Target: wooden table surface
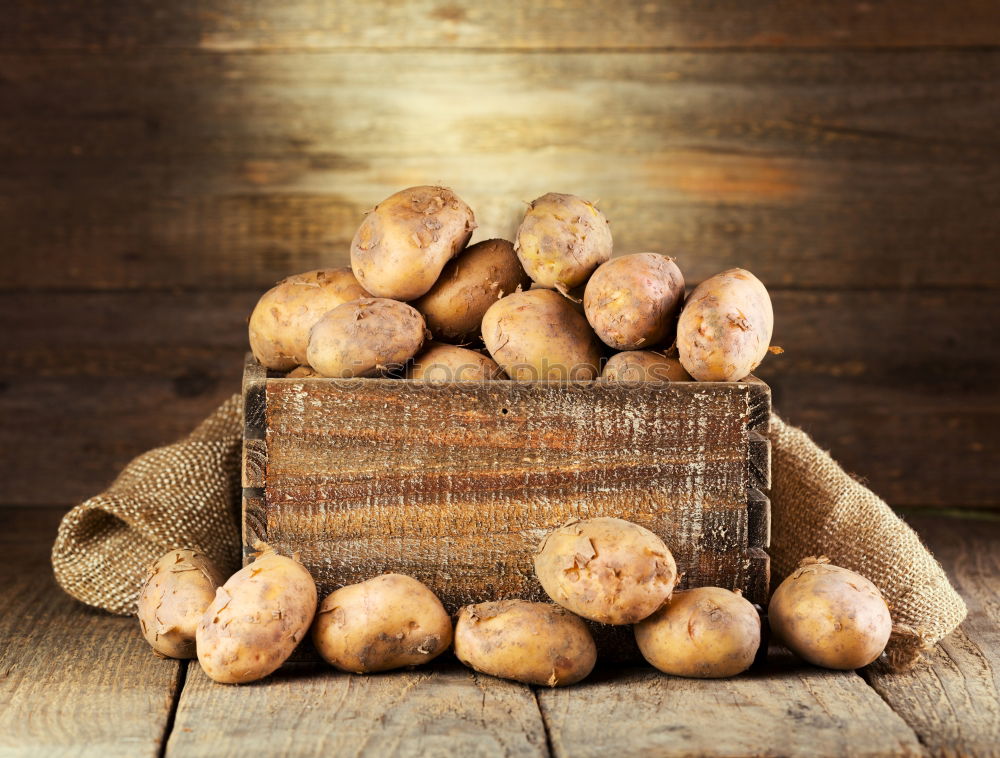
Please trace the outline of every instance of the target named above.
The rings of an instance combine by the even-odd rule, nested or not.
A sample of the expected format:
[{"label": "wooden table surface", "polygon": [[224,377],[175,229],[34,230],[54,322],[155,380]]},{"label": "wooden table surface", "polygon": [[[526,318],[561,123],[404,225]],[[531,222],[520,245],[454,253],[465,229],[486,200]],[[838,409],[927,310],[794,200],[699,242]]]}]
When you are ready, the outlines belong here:
[{"label": "wooden table surface", "polygon": [[919,516],[911,520],[944,564],[971,609],[967,621],[929,657],[927,666],[905,675],[824,671],[803,665],[775,650],[766,666],[733,680],[701,681],[667,677],[645,667],[597,671],[580,686],[554,690],[534,688],[478,675],[452,661],[409,672],[370,676],[347,675],[315,664],[293,664],[258,684],[236,687],[213,684],[195,663],[156,659],[139,635],[135,619],[113,617],[77,604],[54,586],[47,558],[60,513],[56,509],[0,508],[5,529],[0,539],[5,556],[0,578],[0,755],[148,756],[349,755],[621,756],[726,755],[1000,755],[1000,520]]}]

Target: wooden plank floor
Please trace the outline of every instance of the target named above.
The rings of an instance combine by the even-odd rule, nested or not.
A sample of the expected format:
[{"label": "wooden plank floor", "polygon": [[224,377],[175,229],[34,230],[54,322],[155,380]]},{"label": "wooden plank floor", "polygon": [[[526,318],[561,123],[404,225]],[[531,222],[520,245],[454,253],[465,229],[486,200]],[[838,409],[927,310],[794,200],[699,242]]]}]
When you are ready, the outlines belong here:
[{"label": "wooden plank floor", "polygon": [[696,754],[821,756],[924,755],[1000,755],[1000,545],[1000,520],[917,516],[912,521],[942,561],[970,606],[969,620],[930,657],[927,667],[901,676],[813,670],[774,650],[767,665],[741,678],[701,682],[663,676],[649,668],[601,669],[580,686],[561,690],[537,689],[478,675],[449,660],[427,669],[371,677],[348,676],[314,664],[291,664],[262,683],[240,687],[217,686],[206,679],[197,665],[155,658],[140,639],[134,621],[87,610],[64,596],[53,583],[47,557],[61,510],[55,508],[0,508],[4,528],[0,541],[6,559],[0,571],[0,756],[297,755],[675,756]]}]

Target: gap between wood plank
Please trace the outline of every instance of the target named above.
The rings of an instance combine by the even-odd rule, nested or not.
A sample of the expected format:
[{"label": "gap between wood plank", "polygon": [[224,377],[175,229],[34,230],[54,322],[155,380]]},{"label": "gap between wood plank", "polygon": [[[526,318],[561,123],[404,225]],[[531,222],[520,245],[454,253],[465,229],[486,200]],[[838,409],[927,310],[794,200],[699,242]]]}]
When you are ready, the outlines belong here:
[{"label": "gap between wood plank", "polygon": [[613,55],[670,53],[685,54],[742,54],[749,53],[778,54],[787,53],[820,54],[845,53],[849,54],[886,53],[922,54],[935,51],[950,52],[988,53],[1000,49],[1000,45],[988,44],[934,44],[894,46],[890,45],[798,46],[746,46],[738,45],[705,47],[691,46],[649,46],[621,47],[599,46],[492,47],[410,46],[387,47],[369,46],[260,46],[244,48],[232,48],[222,45],[215,47],[208,45],[140,45],[133,47],[122,47],[94,45],[63,47],[57,49],[6,47],[0,47],[0,55],[30,55],[54,57],[84,53],[103,55],[109,54],[134,55],[148,53],[195,53],[210,56],[233,56],[303,54],[355,54],[360,53],[393,54],[438,53],[479,55],[484,54],[604,54]]},{"label": "gap between wood plank", "polygon": [[541,706],[538,696],[538,688],[533,686],[531,689],[535,704],[538,710],[539,718],[541,722],[545,737],[545,747],[547,752],[550,757],[554,758],[555,754],[548,720],[544,711]]},{"label": "gap between wood plank", "polygon": [[[134,287],[91,287],[47,288],[19,286],[6,286],[0,282],[0,296],[42,296],[49,295],[72,296],[132,296],[143,294],[177,295],[181,292],[186,295],[222,293],[229,294],[263,293],[274,284],[262,284],[258,287],[245,285],[206,287],[187,285],[180,287],[176,285],[145,285]],[[767,286],[769,293],[811,293],[815,294],[870,293],[941,294],[971,292],[995,292],[1000,290],[1000,285],[988,283],[946,284],[854,285],[841,284],[833,285],[819,284],[815,285],[805,284],[792,286],[776,283]],[[699,281],[693,280],[687,283],[689,289],[697,285]]]},{"label": "gap between wood plank", "polygon": [[171,706],[164,729],[158,752],[158,758],[165,758],[168,743],[174,728],[177,713],[182,693],[187,683],[187,674],[189,666],[195,663],[192,661],[179,661],[177,680],[175,687]]}]

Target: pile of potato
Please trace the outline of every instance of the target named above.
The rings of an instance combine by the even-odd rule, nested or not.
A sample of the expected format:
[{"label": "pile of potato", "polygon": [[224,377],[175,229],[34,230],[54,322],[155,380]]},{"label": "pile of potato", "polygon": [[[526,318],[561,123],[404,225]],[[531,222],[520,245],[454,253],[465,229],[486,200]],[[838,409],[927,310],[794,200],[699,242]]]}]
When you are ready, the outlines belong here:
[{"label": "pile of potato", "polygon": [[[423,186],[402,190],[377,205],[364,219],[351,245],[351,269],[316,270],[287,278],[262,296],[249,320],[251,350],[262,365],[293,378],[395,376],[417,381],[568,380],[643,381],[739,381],[751,373],[770,349],[774,315],[766,288],[748,271],[733,268],[701,282],[686,299],[684,277],[673,259],[651,252],[613,258],[609,222],[593,204],[573,195],[549,193],[530,203],[513,243],[497,238],[467,246],[476,226],[473,211],[448,188]],[[463,607],[453,621],[434,592],[412,577],[392,573],[338,589],[319,602],[315,582],[299,561],[260,543],[255,561],[225,580],[205,556],[193,550],[173,550],[152,566],[139,596],[138,615],[143,634],[160,656],[197,657],[207,675],[220,683],[243,683],[261,679],[280,667],[307,635],[325,661],[346,672],[367,673],[425,664],[452,647],[459,660],[480,672],[537,685],[569,685],[589,675],[598,653],[586,622],[632,626],[640,651],[653,666],[668,674],[704,678],[734,676],[750,667],[761,644],[761,619],[756,608],[737,592],[715,586],[675,591],[679,571],[668,547],[650,530],[616,518],[572,521],[547,535],[533,561],[537,578],[552,604],[507,598]],[[810,558],[778,587],[769,605],[770,625],[779,640],[807,661],[834,669],[867,666],[882,653],[891,631],[890,613],[878,590],[861,575]]]},{"label": "pile of potato", "polygon": [[[737,592],[715,586],[675,591],[678,572],[672,553],[658,536],[641,526],[614,517],[571,521],[546,536],[534,557],[535,575],[553,603],[508,599],[461,607],[454,624],[437,596],[416,578],[390,573],[332,591],[319,605],[313,577],[298,561],[259,543],[256,559],[223,583],[218,571],[203,555],[191,550],[172,550],[152,566],[140,594],[138,613],[142,633],[158,655],[179,658],[197,657],[205,673],[216,682],[236,684],[259,680],[279,668],[308,633],[321,657],[339,670],[362,674],[425,664],[452,647],[458,660],[479,672],[535,685],[562,686],[583,680],[595,666],[598,651],[584,619],[611,625],[632,625],[641,654],[660,671],[681,677],[712,678],[735,676],[752,666],[761,644],[762,626],[758,610]],[[770,627],[779,640],[806,661],[829,668],[850,669],[870,664],[881,655],[892,629],[889,611],[878,590],[865,577],[812,557],[778,587],[769,604]]]},{"label": "pile of potato", "polygon": [[610,224],[594,204],[573,195],[549,193],[530,203],[513,242],[495,238],[467,246],[476,224],[472,210],[450,188],[422,186],[405,189],[384,200],[366,215],[351,244],[351,269],[324,269],[288,277],[262,296],[248,321],[251,350],[262,365],[293,377],[348,377],[399,376],[418,381],[551,380],[669,381],[737,381],[746,377],[768,353],[773,327],[772,306],[765,286],[748,271],[733,268],[703,281],[685,301],[685,280],[674,259],[650,251],[612,259]]}]

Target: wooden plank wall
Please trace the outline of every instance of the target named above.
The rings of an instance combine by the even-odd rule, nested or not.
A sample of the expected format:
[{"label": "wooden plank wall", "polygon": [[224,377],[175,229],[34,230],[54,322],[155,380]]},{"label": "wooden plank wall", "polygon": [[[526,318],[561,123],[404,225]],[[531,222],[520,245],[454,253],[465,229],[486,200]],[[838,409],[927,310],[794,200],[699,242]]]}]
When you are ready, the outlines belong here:
[{"label": "wooden plank wall", "polygon": [[815,2],[510,0],[504,3],[440,0],[349,2],[306,0],[96,0],[92,2],[7,0],[0,35],[0,469],[5,502],[63,506],[97,491],[133,454],[183,433],[239,385],[246,316],[259,292],[287,273],[345,262],[347,246],[364,209],[399,187],[426,182],[449,183],[476,209],[482,236],[511,235],[525,200],[552,189],[602,200],[621,252],[656,250],[676,256],[692,283],[731,264],[750,267],[772,287],[781,355],[759,372],[774,387],[775,405],[898,507],[1000,506],[999,344],[993,323],[1000,301],[1000,18],[994,0],[819,0]]}]

